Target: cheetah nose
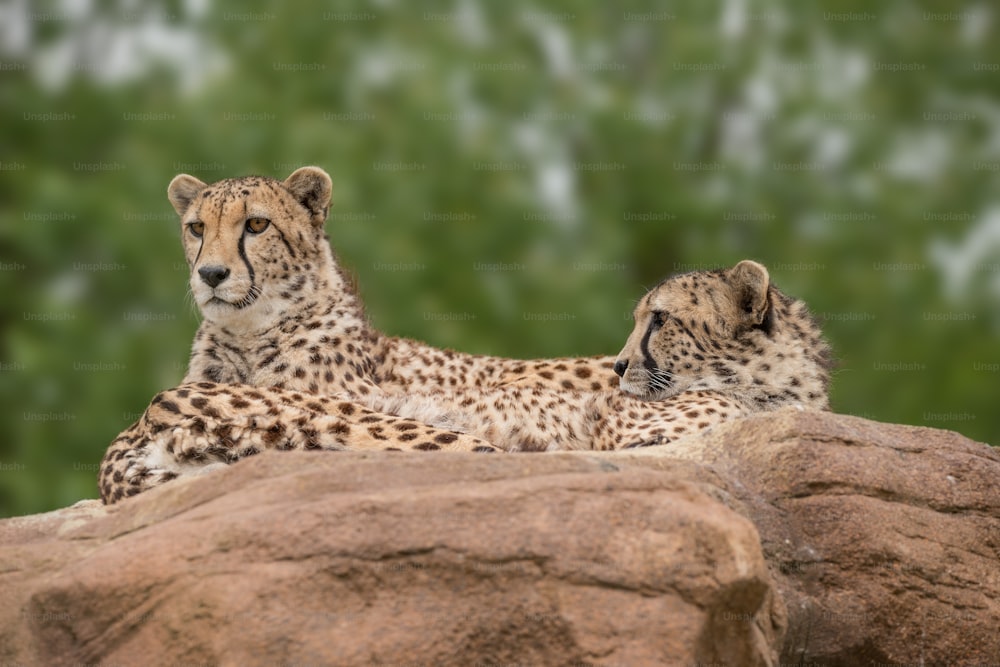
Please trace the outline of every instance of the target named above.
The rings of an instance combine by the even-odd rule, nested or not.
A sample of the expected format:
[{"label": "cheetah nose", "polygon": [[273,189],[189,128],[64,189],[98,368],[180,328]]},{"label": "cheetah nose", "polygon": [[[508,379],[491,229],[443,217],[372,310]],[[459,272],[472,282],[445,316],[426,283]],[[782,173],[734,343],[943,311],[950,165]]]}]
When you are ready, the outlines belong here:
[{"label": "cheetah nose", "polygon": [[627,360],[617,360],[613,367],[614,372],[620,377],[622,377],[626,371],[629,365]]},{"label": "cheetah nose", "polygon": [[216,287],[226,279],[231,272],[228,268],[220,266],[204,266],[198,269],[198,273],[203,281],[212,288]]}]

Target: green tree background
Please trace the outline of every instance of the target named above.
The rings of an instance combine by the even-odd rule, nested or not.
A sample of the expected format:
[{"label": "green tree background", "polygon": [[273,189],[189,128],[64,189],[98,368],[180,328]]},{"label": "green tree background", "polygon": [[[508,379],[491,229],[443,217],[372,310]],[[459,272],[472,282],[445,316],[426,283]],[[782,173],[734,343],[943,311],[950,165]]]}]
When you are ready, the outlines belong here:
[{"label": "green tree background", "polygon": [[794,0],[586,3],[552,0],[396,2],[390,0],[227,4],[200,2],[4,3],[0,32],[0,399],[0,515],[43,511],[96,495],[96,466],[107,444],[141,412],[152,395],[182,378],[195,321],[175,217],[164,194],[173,175],[188,171],[207,181],[253,172],[282,178],[304,163],[324,166],[335,180],[335,204],[327,230],[343,262],[357,275],[373,322],[385,331],[467,351],[521,357],[616,353],[629,331],[631,306],[647,287],[676,271],[727,265],[748,256],[767,263],[778,286],[811,303],[841,359],[832,394],[835,410],[880,420],[954,429],[983,442],[998,442],[997,386],[1000,277],[1000,104],[1000,51],[996,7],[980,2],[798,2]]}]

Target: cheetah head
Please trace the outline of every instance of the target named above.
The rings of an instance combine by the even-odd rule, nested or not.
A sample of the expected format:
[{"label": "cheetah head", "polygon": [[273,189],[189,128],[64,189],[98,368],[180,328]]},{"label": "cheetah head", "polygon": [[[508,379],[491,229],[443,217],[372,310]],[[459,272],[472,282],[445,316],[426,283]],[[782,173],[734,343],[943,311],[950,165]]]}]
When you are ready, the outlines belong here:
[{"label": "cheetah head", "polygon": [[308,297],[316,271],[327,259],[329,248],[323,229],[328,212],[332,189],[330,177],[318,167],[302,167],[282,181],[264,177],[247,177],[222,180],[209,185],[188,174],[177,175],[168,186],[168,197],[181,219],[184,252],[191,271],[189,284],[195,301],[206,320],[244,326],[265,325],[286,309]]},{"label": "cheetah head", "polygon": [[829,349],[804,303],[785,296],[771,284],[766,267],[746,259],[730,269],[684,273],[664,280],[641,299],[634,311],[634,328],[614,365],[622,391],[650,400],[666,398],[688,390],[740,391],[762,407],[793,402],[825,408]]}]

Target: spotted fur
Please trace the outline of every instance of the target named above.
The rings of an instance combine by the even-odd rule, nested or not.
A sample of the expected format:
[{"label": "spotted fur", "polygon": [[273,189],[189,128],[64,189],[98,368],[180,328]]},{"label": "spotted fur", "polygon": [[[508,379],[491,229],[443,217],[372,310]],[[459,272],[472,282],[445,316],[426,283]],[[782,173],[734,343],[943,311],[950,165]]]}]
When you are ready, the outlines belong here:
[{"label": "spotted fur", "polygon": [[189,176],[178,176],[169,188],[170,199],[181,216],[193,296],[203,314],[184,385],[158,394],[141,419],[112,443],[101,465],[100,486],[104,502],[112,503],[182,475],[197,473],[268,449],[518,451],[566,449],[616,449],[664,444],[729,419],[791,403],[825,409],[829,351],[805,306],[771,287],[766,269],[755,262],[742,262],[731,270],[686,274],[665,280],[641,300],[635,311],[636,326],[616,362],[607,357],[522,361],[439,350],[416,341],[385,336],[368,324],[359,298],[339,266],[322,231],[330,196],[329,176],[315,168],[303,168],[282,182],[259,178],[233,179],[207,186]]},{"label": "spotted fur", "polygon": [[[487,386],[512,383],[559,389],[597,390],[617,385],[610,357],[522,361],[439,349],[418,341],[388,336],[370,325],[354,286],[334,255],[323,228],[331,195],[330,176],[316,167],[298,169],[284,182],[258,177],[230,179],[208,186],[185,174],[175,178],[169,189],[170,198],[181,217],[185,254],[191,269],[190,288],[204,319],[196,335],[185,382],[202,381],[270,386],[322,394],[345,393],[362,396],[379,389],[390,393],[414,390]],[[258,234],[248,230],[249,220],[267,220],[269,224]],[[203,275],[217,276],[226,271],[226,279],[213,286]],[[194,224],[202,225],[201,237],[191,233]]]},{"label": "spotted fur", "polygon": [[[429,443],[486,451],[494,447],[469,436],[448,440],[456,434],[448,429],[419,438],[393,432],[396,416],[356,412],[320,427],[301,422],[303,416],[316,414],[314,395],[352,399],[421,391],[477,389],[502,385],[558,390],[596,390],[616,386],[611,357],[523,361],[438,349],[418,341],[388,336],[371,326],[355,289],[334,255],[324,231],[332,191],[330,176],[316,167],[304,167],[282,181],[261,177],[228,179],[209,185],[189,175],[178,175],[168,187],[168,197],[180,217],[185,255],[190,268],[190,291],[204,318],[194,340],[185,386],[160,394],[159,402],[179,408],[169,415],[154,405],[149,409],[161,417],[152,420],[149,412],[113,442],[102,462],[99,485],[104,502],[115,502],[175,473],[175,452],[166,450],[166,429],[177,444],[186,437],[209,448],[226,447],[225,460],[260,447],[244,447],[239,439],[211,436],[231,418],[243,418],[231,406],[259,402],[264,395],[289,425],[316,430],[317,438],[274,439],[275,446],[312,441],[324,448],[368,447],[358,438],[382,419],[382,448],[431,449]],[[352,440],[343,438],[343,427],[351,427]],[[205,382],[220,386],[210,394]]]},{"label": "spotted fur", "polygon": [[766,267],[747,259],[728,270],[703,271],[676,276],[662,282],[641,299],[634,312],[635,326],[613,368],[621,377],[621,389],[635,396],[652,400],[668,398],[690,391],[711,391],[727,397],[749,413],[795,404],[822,410],[829,409],[828,392],[832,353],[806,303],[786,296],[771,283]]},{"label": "spotted fur", "polygon": [[789,405],[827,410],[831,352],[805,303],[788,297],[771,284],[766,267],[752,261],[743,261],[731,269],[689,273],[665,279],[639,301],[634,313],[635,326],[615,364],[622,391],[578,392],[516,387],[496,387],[474,392],[368,397],[362,401],[371,408],[461,430],[484,439],[507,451],[574,449],[616,449],[667,444],[677,438],[710,428],[719,422]]}]

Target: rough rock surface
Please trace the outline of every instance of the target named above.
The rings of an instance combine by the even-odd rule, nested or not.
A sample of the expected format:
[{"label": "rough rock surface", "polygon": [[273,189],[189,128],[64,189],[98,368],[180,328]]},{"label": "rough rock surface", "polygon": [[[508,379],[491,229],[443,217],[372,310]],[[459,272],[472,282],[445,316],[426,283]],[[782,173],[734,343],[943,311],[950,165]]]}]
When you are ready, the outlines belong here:
[{"label": "rough rock surface", "polygon": [[[678,475],[584,456],[524,456],[292,453],[268,453],[199,478],[173,483],[106,510],[86,506],[2,524],[5,605],[0,606],[0,662],[31,664],[222,664],[389,665],[774,664],[785,625],[784,607],[776,596],[753,524]],[[98,515],[81,522],[84,511]]]},{"label": "rough rock surface", "polygon": [[754,521],[760,533],[765,556],[788,608],[789,623],[780,663],[792,665],[1000,665],[1000,495],[1000,452],[950,431],[880,423],[850,416],[788,410],[722,425],[705,436],[680,441],[669,456],[694,461],[726,481],[719,485],[731,495],[729,505]]},{"label": "rough rock surface", "polygon": [[1000,454],[952,432],[871,422],[854,417],[788,410],[727,424],[659,451],[511,455],[274,453],[254,457],[228,469],[171,484],[107,509],[90,500],[57,512],[0,521],[0,664],[335,664],[870,665],[874,664],[993,665],[1000,652]]}]

